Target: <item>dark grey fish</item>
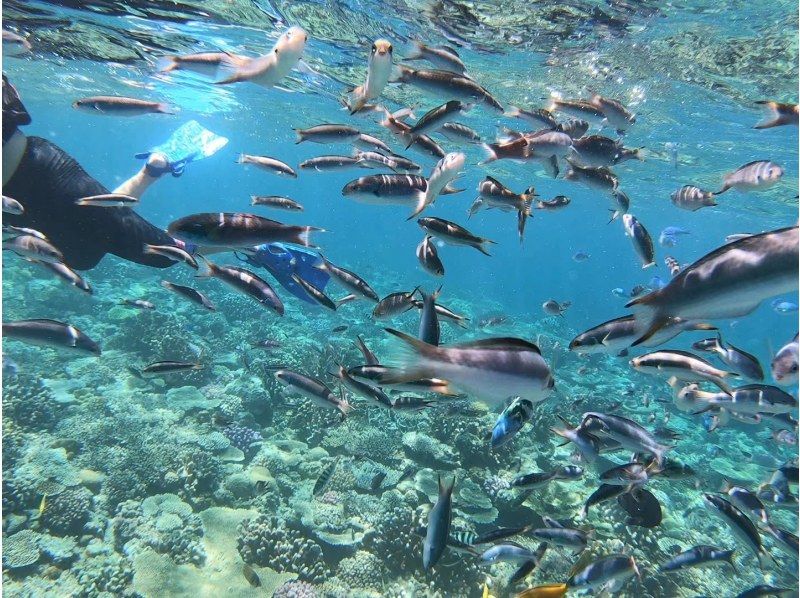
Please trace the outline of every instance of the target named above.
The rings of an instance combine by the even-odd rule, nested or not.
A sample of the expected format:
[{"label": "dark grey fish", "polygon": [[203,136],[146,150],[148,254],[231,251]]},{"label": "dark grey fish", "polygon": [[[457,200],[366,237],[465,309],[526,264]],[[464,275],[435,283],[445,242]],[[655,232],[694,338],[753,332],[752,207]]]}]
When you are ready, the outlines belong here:
[{"label": "dark grey fish", "polygon": [[472,542],[473,545],[487,544],[501,541],[518,535],[527,534],[533,527],[533,525],[526,525],[528,526],[516,527],[497,528],[491,531],[477,536]]},{"label": "dark grey fish", "polygon": [[251,196],[251,205],[268,207],[291,211],[303,211],[304,209],[302,205],[295,201],[285,196],[255,196]]},{"label": "dark grey fish", "polygon": [[2,247],[4,251],[9,250],[24,258],[41,262],[48,262],[52,263],[63,262],[64,258],[62,252],[47,240],[33,235],[26,234],[3,240]]},{"label": "dark grey fish", "polygon": [[548,111],[558,111],[579,119],[590,119],[596,121],[601,121],[605,116],[603,112],[600,108],[589,101],[580,100],[553,99]]},{"label": "dark grey fish", "polygon": [[[348,183],[342,190],[342,194],[347,197],[351,197],[359,202],[376,205],[401,205],[406,206],[416,204],[419,200],[420,196],[424,196],[427,186],[427,179],[421,175],[399,174],[382,174],[361,177]],[[441,194],[448,194],[457,193],[461,191],[449,185],[442,190]]]},{"label": "dark grey fish", "polygon": [[349,291],[374,302],[378,302],[379,298],[377,294],[369,285],[365,280],[353,272],[338,266],[329,261],[324,255],[320,254],[323,263],[317,267],[322,270],[326,271],[336,282]]},{"label": "dark grey fish", "polygon": [[613,99],[604,97],[598,94],[593,94],[589,102],[603,112],[603,114],[607,123],[616,129],[619,134],[623,134],[628,128],[636,122],[636,117],[620,101]]},{"label": "dark grey fish", "polygon": [[617,499],[618,504],[627,512],[629,516],[625,521],[626,525],[650,528],[660,525],[662,518],[662,511],[661,506],[657,498],[648,490],[644,488],[636,488],[631,491],[620,495]]},{"label": "dark grey fish", "polygon": [[769,562],[774,560],[764,547],[758,530],[752,522],[740,509],[721,497],[706,493],[704,498],[708,506],[726,522],[735,536],[746,544],[755,553],[762,569]]},{"label": "dark grey fish", "polygon": [[796,589],[791,589],[781,588],[764,584],[761,584],[744,591],[737,595],[736,598],[750,598],[773,597],[778,597],[786,595],[794,596],[796,593]]},{"label": "dark grey fish", "polygon": [[64,348],[91,353],[97,355],[101,355],[101,349],[99,345],[80,330],[70,324],[48,319],[30,319],[7,322],[3,322],[2,329],[2,336],[31,344],[59,348]]},{"label": "dark grey fish", "polygon": [[668,377],[675,376],[678,380],[687,381],[706,381],[714,384],[729,396],[734,392],[727,382],[728,378],[739,376],[737,374],[719,369],[706,360],[686,351],[660,350],[635,357],[630,360],[630,365],[638,371]]},{"label": "dark grey fish", "polygon": [[386,471],[381,471],[377,473],[373,477],[370,482],[370,491],[374,492],[378,491],[381,487],[381,486],[387,475]]},{"label": "dark grey fish", "polygon": [[796,561],[798,558],[800,548],[798,544],[798,536],[795,534],[777,527],[773,523],[768,523],[765,528],[774,539],[776,541],[776,545],[786,552],[786,554]]},{"label": "dark grey fish", "polygon": [[287,225],[252,214],[244,213],[197,213],[173,221],[168,227],[169,234],[186,242],[194,243],[202,247],[248,248],[265,243],[280,242],[291,243],[307,247],[311,246],[310,235],[314,232],[323,232],[318,227]]},{"label": "dark grey fish", "polygon": [[252,567],[249,564],[245,563],[242,568],[243,574],[245,578],[252,587],[261,587],[261,581],[259,577]]},{"label": "dark grey fish", "polygon": [[411,50],[404,60],[426,60],[438,68],[460,74],[464,74],[466,69],[465,65],[455,50],[447,46],[430,46],[415,40]]},{"label": "dark grey fish", "polygon": [[590,534],[582,530],[565,527],[546,527],[531,530],[530,535],[535,538],[553,545],[561,546],[572,549],[576,551],[581,551],[585,549],[589,540]]},{"label": "dark grey fish", "polygon": [[602,167],[609,167],[631,159],[643,160],[641,150],[625,148],[621,141],[598,135],[592,135],[573,140],[572,147],[573,153],[572,160],[581,166],[597,168]]},{"label": "dark grey fish", "polygon": [[522,581],[530,575],[541,562],[544,557],[545,553],[549,546],[547,542],[541,542],[534,552],[534,557],[531,559],[523,563],[512,575],[509,579],[507,585],[509,587],[513,587],[513,585]]},{"label": "dark grey fish", "polygon": [[503,107],[487,90],[468,77],[456,74],[451,71],[414,69],[399,65],[399,73],[395,81],[410,84],[435,95],[477,102],[501,113],[503,112]]},{"label": "dark grey fish", "polygon": [[316,481],[312,492],[313,496],[317,496],[326,488],[332,477],[341,458],[337,457],[328,464],[322,470]]},{"label": "dark grey fish", "polygon": [[420,318],[418,338],[424,342],[435,346],[439,346],[440,336],[440,327],[438,317],[435,308],[436,301],[440,295],[441,287],[437,291],[429,295],[422,290],[419,291],[422,297],[423,306],[420,312]]},{"label": "dark grey fish", "polygon": [[207,271],[200,276],[213,277],[227,284],[238,291],[254,298],[258,303],[282,316],[285,310],[284,305],[273,288],[264,280],[252,272],[244,268],[231,266],[217,265],[203,258]]},{"label": "dark grey fish", "polygon": [[580,516],[581,518],[585,518],[588,514],[589,508],[593,506],[612,499],[618,497],[628,491],[627,487],[621,485],[609,484],[601,484],[588,498],[581,509]]},{"label": "dark grey fish", "polygon": [[452,515],[452,493],[456,480],[454,476],[449,484],[443,484],[439,475],[439,495],[437,501],[429,513],[427,521],[427,530],[423,550],[423,564],[425,571],[429,570],[436,564],[443,554],[449,538]]},{"label": "dark grey fish", "polygon": [[292,278],[306,293],[309,296],[318,304],[333,311],[337,309],[337,304],[321,290],[296,274],[292,274]]},{"label": "dark grey fish", "polygon": [[409,129],[408,133],[413,136],[423,134],[435,130],[454,115],[462,113],[470,108],[458,100],[451,100],[430,110],[426,113]]},{"label": "dark grey fish", "polygon": [[205,295],[190,287],[162,280],[161,285],[165,288],[174,292],[201,306],[210,311],[214,311],[217,309],[214,305]]},{"label": "dark grey fish", "polygon": [[568,135],[575,140],[580,139],[588,130],[591,124],[587,121],[582,119],[574,119],[574,118],[558,124],[557,128]]},{"label": "dark grey fish", "polygon": [[549,200],[537,200],[534,207],[537,209],[549,210],[551,211],[564,208],[569,205],[571,201],[569,197],[563,195],[559,195]]},{"label": "dark grey fish", "polygon": [[404,395],[397,397],[392,403],[392,408],[400,410],[409,410],[413,411],[418,410],[425,409],[434,405],[434,402],[419,397]]},{"label": "dark grey fish", "polygon": [[373,402],[384,408],[392,408],[393,404],[391,399],[379,387],[371,385],[355,378],[349,374],[348,370],[339,365],[335,372],[330,372],[339,378],[344,387],[354,394]]},{"label": "dark grey fish", "polygon": [[565,174],[565,179],[581,183],[591,188],[602,192],[609,193],[616,191],[619,185],[619,180],[616,175],[607,168],[590,168],[584,167],[574,162],[567,158],[569,168]]}]

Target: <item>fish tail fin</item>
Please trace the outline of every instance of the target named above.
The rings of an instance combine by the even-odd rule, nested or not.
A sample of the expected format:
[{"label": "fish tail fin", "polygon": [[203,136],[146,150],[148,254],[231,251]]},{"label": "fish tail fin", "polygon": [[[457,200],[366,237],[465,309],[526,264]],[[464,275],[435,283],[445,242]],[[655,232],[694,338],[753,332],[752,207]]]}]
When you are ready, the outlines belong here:
[{"label": "fish tail fin", "polygon": [[614,221],[620,216],[621,212],[622,211],[610,208],[609,209],[610,213],[611,211],[611,216],[608,222],[606,223],[608,224],[612,223]]},{"label": "fish tail fin", "polygon": [[325,232],[325,229],[311,226],[304,226],[300,227],[297,227],[298,231],[294,237],[293,243],[306,247],[315,247],[312,243],[310,237],[312,233],[319,232]]},{"label": "fish tail fin", "polygon": [[487,256],[491,256],[488,250],[488,245],[493,244],[497,244],[493,241],[485,238],[481,238],[479,244],[475,246],[480,252]]},{"label": "fish tail fin", "polygon": [[301,130],[297,129],[293,129],[296,135],[296,139],[295,144],[299,144],[303,142],[305,139],[305,137]]},{"label": "fish tail fin", "polygon": [[777,562],[773,556],[764,548],[762,547],[758,554],[759,567],[762,571],[765,569],[776,566]]},{"label": "fish tail fin", "polygon": [[726,184],[724,184],[722,188],[718,191],[714,192],[712,192],[712,196],[717,196],[722,194],[726,192],[726,191],[731,188]]},{"label": "fish tail fin", "polygon": [[202,260],[199,264],[202,268],[195,274],[195,278],[206,278],[213,277],[213,269],[215,265],[211,262],[204,256],[198,253],[197,256]]},{"label": "fish tail fin", "polygon": [[390,375],[386,382],[389,383],[401,383],[416,379],[427,377],[427,368],[424,367],[424,361],[436,351],[436,347],[407,334],[391,328],[385,328],[385,331],[403,341],[398,347],[396,358],[400,368],[400,372],[396,375]]},{"label": "fish tail fin", "polygon": [[640,161],[646,161],[649,151],[644,147],[640,147],[633,150],[633,154],[636,159]]},{"label": "fish tail fin", "polygon": [[522,244],[524,239],[524,232],[527,219],[530,214],[529,206],[527,210],[523,209],[518,212],[518,233],[520,244]]},{"label": "fish tail fin", "polygon": [[362,110],[365,106],[367,102],[367,98],[363,93],[363,86],[360,86],[353,89],[351,93],[354,99],[351,102],[348,107],[349,111],[351,115],[355,114]]},{"label": "fish tail fin", "polygon": [[508,110],[502,115],[508,118],[515,118],[519,116],[521,112],[519,108],[515,106],[512,105],[508,107]]},{"label": "fish tail fin", "polygon": [[700,322],[692,325],[691,330],[699,330],[716,331],[720,330],[716,326],[706,323]]},{"label": "fish tail fin", "polygon": [[427,191],[418,191],[416,194],[416,203],[414,209],[407,219],[410,220],[415,217],[423,211],[429,204],[427,197]]},{"label": "fish tail fin", "polygon": [[160,57],[156,62],[155,68],[159,72],[164,73],[168,73],[173,71],[177,69],[179,65],[174,55]]},{"label": "fish tail fin", "polygon": [[246,163],[245,162],[245,154],[240,152],[235,161],[235,163],[242,164]]},{"label": "fish tail fin", "polygon": [[390,76],[389,83],[398,83],[407,82],[408,79],[411,73],[413,73],[413,69],[400,64],[393,66],[392,72]]},{"label": "fish tail fin", "polygon": [[496,144],[481,143],[480,145],[486,154],[486,158],[482,161],[478,163],[481,165],[486,164],[497,160]]},{"label": "fish tail fin", "polygon": [[734,558],[734,550],[731,550],[729,555],[727,559],[726,560],[730,565],[733,570],[734,574],[738,576],[739,575],[739,571],[735,563]]},{"label": "fish tail fin", "polygon": [[787,124],[791,121],[781,114],[776,103],[772,101],[762,100],[754,102],[764,107],[767,111],[763,119],[756,124],[753,128],[756,129],[765,129]]},{"label": "fish tail fin", "polygon": [[172,115],[176,114],[176,110],[166,103],[157,103],[156,112],[166,114]]},{"label": "fish tail fin", "polygon": [[412,44],[408,54],[404,56],[404,60],[417,60],[423,57],[423,47],[421,42],[417,40],[412,40],[411,43]]}]

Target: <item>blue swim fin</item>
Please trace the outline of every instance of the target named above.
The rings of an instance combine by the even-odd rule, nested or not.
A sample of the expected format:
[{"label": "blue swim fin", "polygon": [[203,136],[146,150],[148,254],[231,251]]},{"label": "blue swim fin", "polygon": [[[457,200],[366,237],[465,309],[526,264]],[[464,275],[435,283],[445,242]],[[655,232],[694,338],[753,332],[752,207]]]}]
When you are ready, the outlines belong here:
[{"label": "blue swim fin", "polygon": [[322,265],[322,260],[317,253],[304,248],[290,246],[279,243],[272,243],[256,246],[253,253],[247,255],[245,259],[249,264],[267,269],[278,282],[287,290],[299,299],[315,305],[318,303],[306,293],[304,289],[291,278],[295,274],[318,289],[323,290],[330,278],[328,274],[316,266]]},{"label": "blue swim fin", "polygon": [[166,156],[168,163],[167,170],[151,173],[156,175],[171,172],[175,177],[180,176],[188,163],[208,157],[213,155],[228,143],[228,138],[217,135],[201,126],[197,121],[192,120],[179,127],[169,138],[166,142],[153,148],[148,152],[139,153],[134,156],[140,159],[147,159],[152,153],[160,153]]}]

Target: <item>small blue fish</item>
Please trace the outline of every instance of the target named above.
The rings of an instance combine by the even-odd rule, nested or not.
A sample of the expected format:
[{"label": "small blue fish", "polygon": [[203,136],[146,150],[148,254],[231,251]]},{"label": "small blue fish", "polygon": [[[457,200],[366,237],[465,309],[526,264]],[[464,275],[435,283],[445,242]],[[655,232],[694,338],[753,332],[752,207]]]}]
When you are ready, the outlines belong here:
[{"label": "small blue fish", "polygon": [[678,241],[677,237],[680,235],[685,235],[690,234],[690,231],[679,227],[674,227],[667,227],[662,230],[659,237],[659,243],[664,247],[674,247]]},{"label": "small blue fish", "polygon": [[491,447],[494,449],[499,447],[508,442],[523,427],[526,422],[530,420],[533,412],[533,406],[531,402],[518,397],[501,413],[493,429],[491,440]]},{"label": "small blue fish", "polygon": [[666,286],[667,283],[660,277],[656,275],[651,278],[649,285],[653,290],[658,290]]},{"label": "small blue fish", "polygon": [[775,312],[783,314],[789,313],[793,313],[798,311],[798,305],[790,301],[782,299],[776,299],[772,302],[772,306]]}]

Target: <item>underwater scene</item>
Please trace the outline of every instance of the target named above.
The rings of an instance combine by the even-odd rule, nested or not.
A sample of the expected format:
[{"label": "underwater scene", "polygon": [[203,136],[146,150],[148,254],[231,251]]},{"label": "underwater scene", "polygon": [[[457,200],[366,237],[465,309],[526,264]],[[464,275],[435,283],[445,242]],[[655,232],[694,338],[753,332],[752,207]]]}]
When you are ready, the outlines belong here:
[{"label": "underwater scene", "polygon": [[558,597],[562,596],[737,597],[798,596],[798,7],[796,2],[604,0],[310,0],[3,1],[2,594],[9,597]]}]

